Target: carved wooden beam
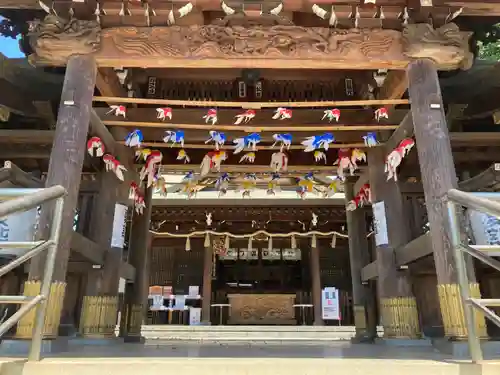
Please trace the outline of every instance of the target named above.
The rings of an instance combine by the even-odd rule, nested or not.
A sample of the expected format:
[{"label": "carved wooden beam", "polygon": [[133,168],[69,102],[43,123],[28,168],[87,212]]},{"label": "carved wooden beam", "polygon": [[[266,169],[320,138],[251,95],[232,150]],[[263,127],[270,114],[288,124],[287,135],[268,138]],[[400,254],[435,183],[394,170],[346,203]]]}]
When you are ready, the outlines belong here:
[{"label": "carved wooden beam", "polygon": [[66,21],[49,14],[45,20],[34,27],[31,36],[31,44],[35,53],[31,58],[33,62],[57,65],[64,65],[70,55],[93,53],[100,67],[153,67],[218,68],[356,69],[404,69],[412,59],[428,58],[433,60],[440,69],[449,70],[460,68],[467,69],[472,65],[473,55],[469,50],[470,32],[461,32],[455,24],[447,24],[437,30],[426,24],[409,24],[402,33],[396,30],[364,29],[337,30],[330,28],[307,28],[295,26],[276,26],[272,27],[256,26],[251,28],[204,25],[142,28],[126,27],[101,30],[97,21],[85,21],[73,19]]}]

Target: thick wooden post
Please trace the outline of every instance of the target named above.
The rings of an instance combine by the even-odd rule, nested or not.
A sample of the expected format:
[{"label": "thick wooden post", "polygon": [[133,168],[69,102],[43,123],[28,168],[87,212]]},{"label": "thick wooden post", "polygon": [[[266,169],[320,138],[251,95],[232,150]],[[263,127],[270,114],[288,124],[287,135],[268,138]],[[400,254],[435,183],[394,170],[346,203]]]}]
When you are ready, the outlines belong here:
[{"label": "thick wooden post", "polygon": [[213,253],[213,249],[210,243],[209,246],[205,247],[204,252],[203,274],[202,299],[202,322],[208,326],[211,322],[211,318],[210,314],[211,306],[212,282]]},{"label": "thick wooden post", "polygon": [[324,325],[322,317],[322,309],[321,305],[322,299],[321,294],[322,290],[321,285],[321,276],[319,254],[319,249],[316,244],[316,247],[310,246],[310,263],[312,283],[312,294],[314,317],[314,325],[320,326]]},{"label": "thick wooden post", "polygon": [[[367,285],[363,285],[361,277],[361,269],[370,262],[370,256],[368,246],[365,212],[362,210],[346,211],[348,233],[349,237],[349,253],[352,287],[352,292],[354,316],[356,331],[355,341],[373,340],[376,335],[376,323],[375,319],[368,319],[375,315],[375,303],[371,288]],[[354,198],[354,181],[348,179],[344,186],[346,202],[348,202]],[[369,324],[375,325],[371,328]]]},{"label": "thick wooden post", "polygon": [[[86,151],[86,141],[88,130],[96,77],[96,64],[92,56],[84,55],[80,55],[72,57],[68,60],[49,165],[45,186],[62,185],[67,191],[64,203],[58,250],[54,272],[54,279],[46,324],[51,326],[50,331],[45,333],[47,337],[56,337],[65,293],[67,268],[70,252],[70,245],[76,208],[77,208],[79,190],[84,159]],[[25,283],[24,290],[25,295],[39,294],[40,288],[40,281],[43,275],[46,252],[31,260],[29,271],[29,281]],[[53,214],[52,204],[43,205],[40,221],[41,234],[44,238],[48,238],[49,227]],[[19,337],[31,337],[32,325],[35,309],[20,321],[17,332]]]},{"label": "thick wooden post", "polygon": [[378,275],[378,288],[380,312],[384,329],[384,337],[399,338],[420,338],[420,331],[416,301],[411,289],[410,276],[408,270],[398,270],[395,263],[394,250],[410,241],[408,221],[404,216],[402,197],[397,183],[393,180],[387,181],[384,171],[385,161],[385,149],[380,147],[368,150],[369,177],[373,203],[383,202],[387,226],[388,245],[376,246],[376,260]]},{"label": "thick wooden post", "polygon": [[[411,101],[411,107],[423,186],[430,227],[430,232],[438,283],[438,291],[442,316],[446,335],[450,337],[466,337],[467,333],[457,282],[457,277],[447,220],[445,197],[448,190],[459,186],[454,163],[436,67],[431,60],[420,60],[411,63],[408,67],[409,92]],[[480,296],[479,285],[473,278],[470,285],[471,294],[474,298]],[[481,315],[478,319],[478,331],[482,336],[486,336],[486,332],[484,319]]]},{"label": "thick wooden post", "polygon": [[141,332],[142,322],[148,307],[149,275],[149,251],[151,243],[150,224],[152,209],[152,198],[153,188],[148,188],[145,192],[145,203],[146,207],[142,215],[133,214],[129,248],[129,261],[131,265],[135,267],[135,276],[134,283],[127,283],[125,294],[125,311],[127,318],[126,326],[128,331],[125,337],[125,341],[135,342],[142,341]]},{"label": "thick wooden post", "polygon": [[82,305],[80,320],[80,334],[85,337],[114,337],[118,307],[118,291],[123,249],[111,246],[115,209],[118,200],[119,194],[128,189],[128,185],[118,180],[114,174],[103,170],[99,177],[100,186],[98,194],[94,198],[91,214],[90,233],[89,237],[103,247],[106,251],[103,265],[101,269],[93,269],[89,271],[85,295]]}]

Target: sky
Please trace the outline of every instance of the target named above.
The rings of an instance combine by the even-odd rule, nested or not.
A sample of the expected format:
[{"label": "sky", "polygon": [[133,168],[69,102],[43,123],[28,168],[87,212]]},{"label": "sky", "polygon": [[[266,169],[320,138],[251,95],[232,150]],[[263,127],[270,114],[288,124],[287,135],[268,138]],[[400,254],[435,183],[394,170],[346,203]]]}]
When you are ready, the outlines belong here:
[{"label": "sky", "polygon": [[[20,51],[19,47],[18,42],[17,40],[11,38],[7,38],[0,36],[0,52],[9,58],[24,57],[24,54]],[[2,19],[2,17],[0,17],[0,22]]]}]

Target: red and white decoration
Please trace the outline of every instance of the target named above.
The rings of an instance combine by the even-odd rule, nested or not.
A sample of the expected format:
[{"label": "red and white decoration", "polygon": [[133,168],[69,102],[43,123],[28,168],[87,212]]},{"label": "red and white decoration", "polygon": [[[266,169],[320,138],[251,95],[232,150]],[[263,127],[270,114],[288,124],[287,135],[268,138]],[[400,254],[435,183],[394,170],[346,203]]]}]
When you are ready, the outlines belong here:
[{"label": "red and white decoration", "polygon": [[372,202],[371,192],[370,185],[368,184],[364,184],[361,188],[360,190],[353,199],[349,201],[346,207],[346,210],[350,211],[354,211],[354,210],[367,204],[371,204]]},{"label": "red and white decoration", "polygon": [[105,166],[106,171],[112,171],[120,181],[124,182],[124,174],[127,170],[113,155],[109,154],[104,154],[103,159]]},{"label": "red and white decoration", "polygon": [[387,180],[394,179],[394,181],[397,181],[397,169],[401,163],[404,157],[408,154],[415,144],[415,141],[411,138],[407,138],[402,140],[396,148],[387,156],[385,166],[385,171],[387,174]]},{"label": "red and white decoration", "polygon": [[101,157],[103,156],[105,152],[105,148],[104,144],[100,138],[98,137],[91,137],[87,142],[87,150],[90,156],[95,157]]},{"label": "red and white decoration", "polygon": [[292,117],[292,111],[293,110],[281,107],[276,109],[272,118],[272,119],[276,120],[280,120],[291,119]]},{"label": "red and white decoration", "polygon": [[121,116],[124,118],[126,118],[126,114],[127,110],[125,106],[123,105],[113,105],[109,106],[110,110],[105,114],[112,114],[115,116]]},{"label": "red and white decoration", "polygon": [[168,107],[165,107],[161,108],[156,108],[157,115],[157,119],[161,120],[163,121],[167,119],[172,120],[172,108]]}]

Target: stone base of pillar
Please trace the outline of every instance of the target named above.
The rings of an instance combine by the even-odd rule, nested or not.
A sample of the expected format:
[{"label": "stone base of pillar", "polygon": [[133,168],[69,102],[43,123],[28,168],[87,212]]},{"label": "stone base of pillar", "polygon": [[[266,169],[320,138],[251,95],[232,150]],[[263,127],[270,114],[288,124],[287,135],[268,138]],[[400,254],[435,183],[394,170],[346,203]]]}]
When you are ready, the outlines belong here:
[{"label": "stone base of pillar", "polygon": [[[58,337],[58,333],[63,305],[65,295],[66,283],[62,282],[54,282],[51,286],[49,297],[47,303],[47,310],[43,332],[43,339],[54,339]],[[16,334],[16,338],[27,339],[31,339],[35,321],[36,308],[33,308],[30,312],[25,315],[18,323]],[[24,285],[24,296],[34,297],[40,294],[41,288],[41,281],[27,281]]]},{"label": "stone base of pillar", "polygon": [[[467,328],[465,320],[464,311],[462,303],[458,284],[442,284],[437,286],[440,304],[441,313],[446,337],[459,340],[463,340],[467,338]],[[484,338],[488,338],[486,327],[485,317],[480,311],[476,310],[474,312],[477,325],[476,328],[479,337]],[[481,298],[481,295],[478,283],[470,283],[469,287],[471,297],[476,298]]]},{"label": "stone base of pillar", "polygon": [[143,337],[142,339],[141,333],[143,318],[143,304],[133,304],[125,306],[126,319],[125,323],[126,323],[124,335],[124,342],[143,342]]},{"label": "stone base of pillar", "polygon": [[395,338],[416,339],[421,337],[416,301],[414,297],[394,297],[390,298],[381,298],[381,310],[382,324],[384,328],[384,337],[389,338]]},{"label": "stone base of pillar", "polygon": [[355,327],[356,332],[355,336],[351,341],[355,343],[359,343],[372,342],[374,341],[375,337],[372,333],[368,332],[366,314],[366,310],[365,306],[361,305],[354,305],[353,307]]},{"label": "stone base of pillar", "polygon": [[110,338],[115,336],[115,330],[117,323],[118,297],[106,296],[85,296],[82,305],[79,332],[82,337],[89,338]]}]

